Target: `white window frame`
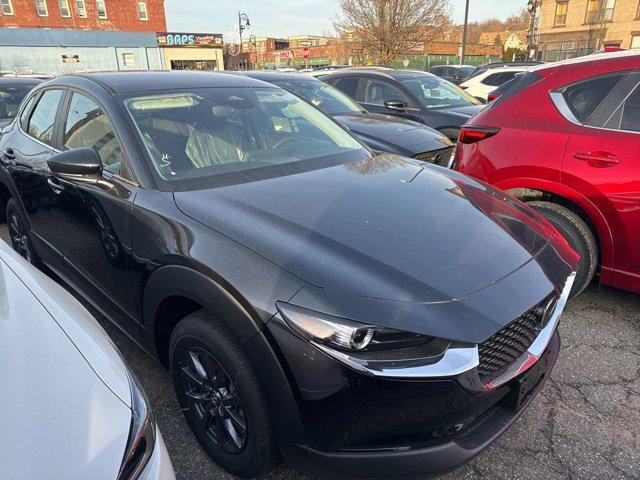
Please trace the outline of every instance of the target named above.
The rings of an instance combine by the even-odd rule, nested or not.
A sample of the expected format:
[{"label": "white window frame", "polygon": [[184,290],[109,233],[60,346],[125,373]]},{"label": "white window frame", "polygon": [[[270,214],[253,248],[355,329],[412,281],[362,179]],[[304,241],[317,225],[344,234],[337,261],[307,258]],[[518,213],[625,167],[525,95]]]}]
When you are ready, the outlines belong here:
[{"label": "white window frame", "polygon": [[[133,52],[126,52],[122,53],[122,66],[126,68],[129,67],[134,67],[136,66],[136,62],[135,55]],[[129,65],[127,59],[131,59],[131,63]]]},{"label": "white window frame", "polygon": [[[69,0],[58,0],[58,4],[60,11],[61,16],[64,18],[70,18],[71,16],[71,11],[70,7]],[[66,15],[63,13],[66,8]]]},{"label": "white window frame", "polygon": [[[140,21],[148,21],[149,19],[148,11],[147,7],[147,3],[142,1],[137,3],[137,5],[138,17]],[[144,13],[144,17],[143,19],[142,13]]]},{"label": "white window frame", "polygon": [[[631,49],[640,49],[640,35],[632,35],[630,46]],[[635,47],[634,45],[634,41],[638,43],[637,44]]]},{"label": "white window frame", "polygon": [[[36,11],[38,16],[43,17],[47,17],[49,16],[48,7],[46,1],[47,0],[35,0],[36,6]],[[41,7],[45,8],[44,9],[44,14],[41,13]]]},{"label": "white window frame", "polygon": [[[13,16],[14,14],[13,6],[12,4],[12,0],[0,0],[0,6],[2,13],[2,15],[9,16]],[[5,9],[8,7],[8,10]]]},{"label": "white window frame", "polygon": [[87,18],[87,13],[85,0],[76,0],[76,6],[77,14],[79,18]]},{"label": "white window frame", "polygon": [[[97,14],[99,19],[106,19],[108,18],[105,0],[96,0],[96,4]],[[100,13],[101,9],[105,13],[103,14]]]}]

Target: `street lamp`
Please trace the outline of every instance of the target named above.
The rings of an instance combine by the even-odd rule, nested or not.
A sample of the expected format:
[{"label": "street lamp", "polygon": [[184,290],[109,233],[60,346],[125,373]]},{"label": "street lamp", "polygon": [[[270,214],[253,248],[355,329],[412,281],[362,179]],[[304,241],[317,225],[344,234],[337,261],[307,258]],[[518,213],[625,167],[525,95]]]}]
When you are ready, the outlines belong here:
[{"label": "street lamp", "polygon": [[243,48],[242,41],[242,37],[244,30],[249,29],[250,27],[250,22],[249,18],[246,13],[238,12],[238,26],[240,41],[239,51],[240,57],[240,61],[242,64],[242,46]]}]

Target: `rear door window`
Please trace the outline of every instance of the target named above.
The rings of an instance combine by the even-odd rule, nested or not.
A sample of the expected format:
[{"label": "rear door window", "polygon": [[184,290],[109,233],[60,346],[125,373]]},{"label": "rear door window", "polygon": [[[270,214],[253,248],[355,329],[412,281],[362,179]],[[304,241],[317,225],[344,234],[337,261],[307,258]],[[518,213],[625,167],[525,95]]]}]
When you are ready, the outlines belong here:
[{"label": "rear door window", "polygon": [[488,86],[499,86],[515,78],[516,72],[500,72],[502,73],[497,73],[487,76],[481,83]]},{"label": "rear door window", "polygon": [[634,132],[640,132],[640,86],[639,84],[631,94],[615,112],[605,126],[605,127],[610,129]]},{"label": "rear door window", "polygon": [[566,87],[562,92],[563,97],[568,107],[579,122],[585,124],[624,76],[624,74],[619,74],[596,78]]},{"label": "rear door window", "polygon": [[27,131],[29,135],[48,145],[53,146],[54,139],[55,123],[56,114],[63,94],[63,90],[47,90],[42,95],[31,115],[28,124]]}]

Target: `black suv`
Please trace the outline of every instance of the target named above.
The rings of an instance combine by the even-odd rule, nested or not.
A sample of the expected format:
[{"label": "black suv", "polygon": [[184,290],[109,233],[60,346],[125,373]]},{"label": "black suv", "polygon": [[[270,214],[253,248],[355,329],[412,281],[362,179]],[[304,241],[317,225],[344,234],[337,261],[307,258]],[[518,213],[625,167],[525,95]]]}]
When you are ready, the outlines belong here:
[{"label": "black suv", "polygon": [[254,476],[270,471],[282,459],[313,476],[337,478],[408,477],[449,470],[470,459],[499,436],[521,414],[544,383],[558,356],[559,341],[556,327],[571,285],[577,256],[549,223],[515,199],[450,170],[389,154],[374,155],[333,120],[292,93],[263,82],[234,75],[187,72],[128,72],[62,76],[42,84],[23,102],[18,116],[0,138],[0,200],[6,209],[13,247],[33,263],[43,262],[171,371],[178,400],[192,431],[212,458],[235,475]]},{"label": "black suv", "polygon": [[337,88],[361,104],[367,111],[398,116],[420,122],[439,131],[453,141],[457,141],[461,126],[472,116],[484,107],[481,103],[458,87],[447,81],[428,73],[408,70],[383,70],[359,68],[361,69],[347,69],[322,77],[321,80]]}]

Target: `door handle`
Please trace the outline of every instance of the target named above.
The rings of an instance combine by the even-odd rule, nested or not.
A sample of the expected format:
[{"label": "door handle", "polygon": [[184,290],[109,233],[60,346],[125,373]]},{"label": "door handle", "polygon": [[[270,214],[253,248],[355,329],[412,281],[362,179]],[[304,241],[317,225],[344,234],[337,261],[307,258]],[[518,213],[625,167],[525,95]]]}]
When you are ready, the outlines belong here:
[{"label": "door handle", "polygon": [[55,179],[51,177],[47,179],[47,182],[52,190],[57,194],[61,194],[65,189],[65,187],[56,180]]},{"label": "door handle", "polygon": [[573,154],[574,158],[580,160],[585,161],[591,166],[597,168],[603,168],[618,165],[620,162],[620,158],[608,152],[604,151],[596,151],[592,152],[579,152]]}]

